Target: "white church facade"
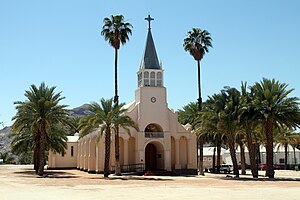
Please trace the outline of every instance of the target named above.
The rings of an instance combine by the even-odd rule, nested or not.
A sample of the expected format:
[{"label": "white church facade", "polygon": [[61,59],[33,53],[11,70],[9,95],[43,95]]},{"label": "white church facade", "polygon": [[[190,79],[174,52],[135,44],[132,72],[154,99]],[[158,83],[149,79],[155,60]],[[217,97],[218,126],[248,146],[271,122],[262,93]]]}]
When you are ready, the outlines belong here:
[{"label": "white church facade", "polygon": [[[122,167],[122,171],[141,171],[162,170],[193,173],[197,173],[197,161],[196,136],[189,131],[178,122],[178,114],[168,107],[167,98],[167,91],[164,85],[164,73],[161,64],[159,64],[151,31],[150,24],[149,26],[145,50],[137,76],[138,87],[135,92],[135,100],[129,104],[125,105],[127,110],[126,115],[130,116],[138,125],[139,131],[130,128],[130,136],[125,130],[120,129],[119,141],[120,147],[120,163]],[[69,137],[68,148],[64,155],[51,152],[49,154],[48,167],[51,168],[77,168],[84,171],[100,173],[104,171],[104,136],[97,141],[98,132],[94,131],[80,139],[76,136]],[[112,169],[115,163],[114,138],[112,136],[110,165]]]}]

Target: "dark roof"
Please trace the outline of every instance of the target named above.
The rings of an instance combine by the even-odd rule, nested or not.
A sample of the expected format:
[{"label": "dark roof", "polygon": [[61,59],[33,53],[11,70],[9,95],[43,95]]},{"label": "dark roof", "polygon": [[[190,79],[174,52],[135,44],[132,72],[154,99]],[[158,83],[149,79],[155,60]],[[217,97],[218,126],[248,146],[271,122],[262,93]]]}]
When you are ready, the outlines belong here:
[{"label": "dark roof", "polygon": [[151,30],[148,30],[148,34],[147,37],[145,50],[144,55],[142,59],[141,65],[140,68],[145,69],[161,69],[159,63],[157,55],[155,48],[154,42],[152,37]]}]

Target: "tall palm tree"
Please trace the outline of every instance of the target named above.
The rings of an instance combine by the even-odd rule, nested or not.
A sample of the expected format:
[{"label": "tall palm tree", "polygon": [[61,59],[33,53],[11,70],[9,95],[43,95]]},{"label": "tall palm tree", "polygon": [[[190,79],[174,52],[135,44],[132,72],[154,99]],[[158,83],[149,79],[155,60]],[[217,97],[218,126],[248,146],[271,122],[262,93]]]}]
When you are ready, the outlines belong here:
[{"label": "tall palm tree", "polygon": [[[39,176],[43,176],[44,170],[45,156],[45,152],[47,148],[55,144],[47,143],[52,137],[58,129],[57,128],[58,126],[63,127],[67,126],[69,122],[68,112],[65,105],[59,105],[60,101],[64,99],[64,97],[61,97],[61,92],[55,94],[55,87],[50,88],[43,83],[38,87],[32,84],[30,89],[25,92],[26,101],[18,101],[14,103],[16,106],[17,111],[16,115],[11,119],[15,120],[15,121],[12,127],[13,128],[13,132],[22,134],[22,131],[24,131],[28,134],[30,132],[30,139],[32,144],[34,144],[34,153],[37,173]],[[66,137],[62,136],[58,138],[62,143],[66,143]]]},{"label": "tall palm tree", "polygon": [[102,98],[100,101],[100,104],[94,102],[89,105],[89,110],[91,113],[90,115],[82,119],[80,123],[80,127],[81,131],[80,136],[81,137],[90,133],[92,129],[98,128],[99,132],[98,139],[104,134],[105,142],[105,155],[104,172],[104,176],[106,179],[109,175],[110,170],[109,166],[110,154],[111,134],[113,133],[116,134],[119,127],[121,127],[129,133],[130,133],[130,126],[138,130],[137,124],[129,117],[125,115],[126,110],[123,103],[119,105],[113,104],[113,100],[111,99],[106,100]]},{"label": "tall palm tree", "polygon": [[[190,53],[197,62],[198,72],[198,91],[199,95],[198,100],[198,111],[201,112],[202,108],[201,86],[200,75],[200,62],[204,56],[209,50],[210,47],[212,47],[212,43],[211,42],[212,40],[208,31],[204,30],[203,31],[199,28],[194,28],[190,31],[188,31],[187,36],[184,40],[184,45],[183,43],[184,50]],[[204,175],[203,164],[203,138],[200,137],[198,143],[199,141],[200,155],[200,160],[199,171],[200,175]]]},{"label": "tall palm tree", "polygon": [[274,178],[273,159],[273,145],[274,139],[273,137],[274,131],[278,125],[284,125],[288,127],[299,127],[300,123],[300,118],[299,99],[295,97],[289,97],[289,95],[294,89],[287,89],[288,85],[275,80],[275,79],[270,80],[270,79],[263,78],[262,82],[256,82],[251,88],[254,95],[254,101],[256,118],[261,120],[265,132],[266,140],[267,169],[266,174],[269,178]]},{"label": "tall palm tree", "polygon": [[[128,40],[129,42],[129,35],[131,35],[133,26],[129,23],[127,21],[126,23],[123,15],[113,15],[109,18],[104,18],[103,22],[104,24],[102,28],[101,35],[103,35],[105,40],[109,42],[109,43],[115,50],[115,91],[114,102],[117,106],[119,102],[118,89],[118,78],[117,74],[118,70],[117,64],[118,58],[118,51],[120,47],[121,43],[123,46]],[[116,151],[115,149],[116,169],[116,174],[120,175],[119,153],[119,132],[117,129],[117,132],[115,136],[115,145]]]}]

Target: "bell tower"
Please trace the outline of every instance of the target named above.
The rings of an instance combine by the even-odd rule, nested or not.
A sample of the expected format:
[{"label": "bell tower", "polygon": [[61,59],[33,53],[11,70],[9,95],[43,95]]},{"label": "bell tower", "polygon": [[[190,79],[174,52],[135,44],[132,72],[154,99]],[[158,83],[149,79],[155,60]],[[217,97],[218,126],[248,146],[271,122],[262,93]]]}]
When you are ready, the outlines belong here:
[{"label": "bell tower", "polygon": [[144,130],[149,124],[156,124],[160,126],[164,132],[169,131],[168,111],[166,89],[164,86],[163,73],[162,65],[159,63],[151,31],[150,23],[154,19],[149,16],[144,19],[148,21],[148,32],[147,36],[145,49],[139,69],[138,74],[138,85],[137,89],[135,93],[135,101],[138,107],[138,123],[140,127],[140,130]]},{"label": "bell tower", "polygon": [[148,21],[148,31],[145,50],[142,59],[138,73],[137,72],[138,78],[138,87],[163,87],[163,72],[161,64],[159,63],[154,43],[151,31],[151,20],[155,20],[149,16],[151,15],[148,15],[148,17],[144,19]]}]

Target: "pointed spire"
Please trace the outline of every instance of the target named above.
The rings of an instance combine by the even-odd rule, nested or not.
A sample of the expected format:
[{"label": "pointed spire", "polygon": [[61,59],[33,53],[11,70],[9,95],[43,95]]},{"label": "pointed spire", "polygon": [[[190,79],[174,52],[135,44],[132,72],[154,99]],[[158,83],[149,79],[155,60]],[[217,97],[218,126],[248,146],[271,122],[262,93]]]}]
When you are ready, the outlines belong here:
[{"label": "pointed spire", "polygon": [[161,69],[158,59],[155,47],[154,42],[152,37],[150,24],[151,20],[155,20],[149,16],[151,15],[148,15],[148,17],[144,19],[148,21],[148,33],[146,43],[145,51],[142,60],[140,68],[145,69]]}]

